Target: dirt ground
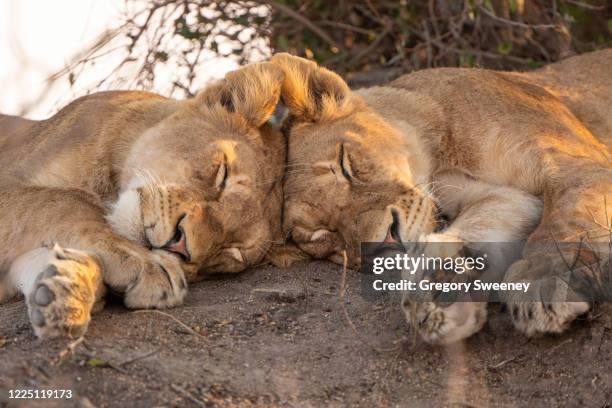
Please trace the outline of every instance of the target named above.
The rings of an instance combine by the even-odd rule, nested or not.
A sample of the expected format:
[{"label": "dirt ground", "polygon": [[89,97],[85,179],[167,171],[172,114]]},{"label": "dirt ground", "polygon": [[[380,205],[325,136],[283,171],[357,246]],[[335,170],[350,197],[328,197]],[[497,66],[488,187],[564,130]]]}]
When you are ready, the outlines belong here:
[{"label": "dirt ground", "polygon": [[[159,407],[252,407],[388,407],[574,406],[611,407],[612,401],[612,306],[599,307],[589,318],[577,322],[567,334],[528,340],[516,332],[499,305],[491,305],[489,322],[485,329],[464,343],[450,348],[434,347],[413,341],[395,299],[371,302],[359,296],[359,273],[349,273],[345,304],[354,328],[348,323],[338,298],[342,268],[323,261],[286,269],[259,268],[231,278],[215,279],[192,285],[185,306],[164,311],[178,320],[156,312],[130,312],[116,302],[94,317],[84,341],[67,348],[69,340],[36,341],[29,326],[23,301],[16,301],[0,306],[0,406]],[[72,400],[8,400],[8,389],[73,389]]]}]

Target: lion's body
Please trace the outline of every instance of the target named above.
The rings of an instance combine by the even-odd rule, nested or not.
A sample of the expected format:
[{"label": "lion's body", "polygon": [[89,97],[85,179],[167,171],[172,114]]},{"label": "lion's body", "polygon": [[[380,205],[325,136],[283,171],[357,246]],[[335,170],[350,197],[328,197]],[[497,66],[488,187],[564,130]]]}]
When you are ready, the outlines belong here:
[{"label": "lion's body", "polygon": [[[611,163],[608,148],[612,146],[612,70],[608,69],[612,61],[612,50],[568,60],[531,73],[508,73],[483,70],[450,68],[420,71],[400,78],[391,83],[389,87],[406,91],[401,97],[402,103],[393,104],[395,98],[392,93],[380,97],[364,98],[370,107],[388,112],[393,105],[397,120],[404,120],[414,115],[413,103],[421,103],[427,97],[431,102],[426,111],[440,115],[441,141],[431,141],[429,135],[422,135],[428,141],[433,152],[430,161],[440,170],[450,168],[467,172],[481,179],[503,185],[510,185],[536,195],[542,194],[543,184],[536,181],[543,175],[540,163],[529,154],[538,154],[537,150],[552,149],[600,163]],[[585,65],[572,63],[586,58]]]},{"label": "lion's body", "polygon": [[[484,242],[523,241],[542,245],[527,245],[522,259],[514,264],[506,275],[510,280],[555,281],[566,263],[556,252],[542,250],[556,241],[601,243],[609,241],[609,216],[612,212],[612,159],[612,50],[605,50],[569,59],[529,73],[509,73],[475,69],[447,68],[425,70],[406,75],[386,85],[352,92],[339,77],[313,63],[281,53],[272,59],[286,74],[282,95],[290,110],[288,169],[301,162],[301,171],[287,174],[285,186],[285,227],[300,247],[313,256],[341,260],[340,251],[346,249],[354,265],[359,263],[359,242],[370,241]],[[432,304],[412,305],[408,297],[403,307],[425,339],[432,342],[451,342],[478,332],[487,317],[484,304],[457,304],[444,309]],[[535,303],[507,301],[516,326],[529,335],[563,330],[577,315],[589,309],[587,302]],[[430,201],[453,221],[444,231],[435,232],[423,218],[431,218]]]},{"label": "lion's body", "polygon": [[[468,69],[446,69],[428,70],[405,76],[391,83],[390,87],[406,92],[400,94],[401,102],[391,92],[383,97],[364,98],[369,106],[386,113],[394,109],[398,121],[410,119],[416,110],[413,104],[431,100],[429,107],[420,106],[419,111],[425,111],[429,128],[439,120],[436,126],[441,132],[436,136],[422,132],[422,138],[428,146],[432,178],[436,182],[436,174],[450,171],[463,173],[482,181],[496,185],[512,187],[545,200],[557,198],[555,194],[565,192],[576,183],[576,175],[580,175],[583,183],[592,184],[600,181],[608,185],[612,180],[612,161],[609,150],[612,146],[612,70],[606,68],[612,64],[612,49],[570,59],[531,73],[508,73]],[[587,231],[594,227],[589,210],[605,225],[604,197],[612,191],[604,189],[596,192],[601,195],[599,201],[590,195],[584,197],[583,203],[591,203],[592,209],[578,204],[576,200],[556,200],[557,211],[545,213],[551,223],[557,223],[555,239],[564,240],[574,237],[578,230]],[[549,231],[539,231],[532,239],[542,239]],[[568,217],[572,219],[571,225],[566,222]]]},{"label": "lion's body", "polygon": [[612,49],[602,50],[602,51],[584,54],[579,57],[567,59],[523,75],[556,97],[574,114],[577,119],[584,123],[594,136],[607,145],[608,149],[612,148],[612,116],[609,111],[612,104],[612,85],[610,84],[612,53]]},{"label": "lion's body", "polygon": [[49,187],[76,188],[91,192],[107,203],[116,201],[120,186],[118,176],[122,174],[126,159],[135,141],[145,131],[178,109],[179,102],[146,92],[112,91],[98,93],[78,99],[47,120],[26,122],[16,130],[6,131],[0,126],[0,159],[2,184],[19,183]]},{"label": "lion's body", "polygon": [[0,135],[6,135],[14,133],[19,131],[23,128],[31,124],[36,123],[36,121],[31,120],[23,118],[18,116],[6,115],[0,114]]},{"label": "lion's body", "polygon": [[33,326],[40,337],[80,333],[86,328],[93,305],[103,294],[102,280],[110,288],[125,295],[125,304],[130,307],[168,307],[182,302],[186,289],[186,281],[197,279],[201,272],[238,272],[261,260],[274,237],[278,236],[282,194],[281,185],[285,143],[280,131],[266,124],[276,105],[280,93],[279,70],[270,64],[256,64],[230,74],[192,99],[179,101],[144,92],[118,91],[97,93],[78,99],[47,120],[33,121],[7,116],[0,117],[0,301],[19,290],[26,296]]}]

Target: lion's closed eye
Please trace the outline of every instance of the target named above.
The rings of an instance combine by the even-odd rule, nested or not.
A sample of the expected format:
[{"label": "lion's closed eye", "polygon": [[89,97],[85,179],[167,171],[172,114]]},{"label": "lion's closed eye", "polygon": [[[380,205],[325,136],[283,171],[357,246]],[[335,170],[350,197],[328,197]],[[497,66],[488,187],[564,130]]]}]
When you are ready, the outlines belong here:
[{"label": "lion's closed eye", "polygon": [[344,144],[341,144],[339,151],[339,164],[343,175],[347,181],[352,182],[354,181],[354,177],[352,168],[351,164],[351,160],[349,156],[348,151]]},{"label": "lion's closed eye", "polygon": [[219,165],[215,179],[215,186],[219,191],[223,191],[226,185],[229,174],[229,168],[227,162],[227,158],[224,154],[224,161]]}]

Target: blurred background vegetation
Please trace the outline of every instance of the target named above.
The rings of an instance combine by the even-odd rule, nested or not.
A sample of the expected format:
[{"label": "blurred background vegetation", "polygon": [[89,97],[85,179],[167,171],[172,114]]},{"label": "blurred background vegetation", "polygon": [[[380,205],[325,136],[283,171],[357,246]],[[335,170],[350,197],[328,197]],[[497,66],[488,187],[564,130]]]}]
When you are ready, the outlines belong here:
[{"label": "blurred background vegetation", "polygon": [[149,88],[161,66],[171,65],[178,74],[173,77],[171,94],[179,93],[188,96],[196,92],[194,81],[197,71],[208,59],[222,57],[231,58],[242,64],[267,58],[274,52],[285,51],[314,60],[344,75],[355,86],[379,83],[413,70],[445,66],[479,67],[510,70],[528,70],[575,54],[612,46],[612,2],[608,0],[426,0],[420,1],[282,0],[233,1],[186,0],[125,0],[139,5],[126,15],[119,28],[106,34],[98,43],[65,71],[72,81],[76,80],[83,67],[92,62],[111,42],[124,51],[124,57],[117,69],[131,64],[136,87]]}]

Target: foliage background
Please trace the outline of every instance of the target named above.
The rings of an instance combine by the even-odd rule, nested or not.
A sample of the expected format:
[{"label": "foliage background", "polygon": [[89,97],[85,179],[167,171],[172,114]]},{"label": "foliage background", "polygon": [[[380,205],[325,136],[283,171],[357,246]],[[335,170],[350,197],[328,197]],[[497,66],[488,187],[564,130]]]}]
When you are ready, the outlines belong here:
[{"label": "foliage background", "polygon": [[[131,65],[130,87],[149,89],[161,67],[169,65],[175,72],[169,94],[177,96],[191,96],[197,91],[195,81],[198,68],[212,58],[229,57],[242,64],[267,58],[274,52],[285,51],[314,60],[344,75],[356,86],[382,82],[412,70],[445,66],[479,67],[510,70],[528,70],[575,54],[612,46],[612,3],[608,0],[427,0],[417,1],[367,0],[363,1],[343,0],[263,0],[241,1],[179,0],[126,0],[126,15],[119,28],[110,32],[59,75],[67,74],[72,84],[81,72],[109,49],[120,50],[124,55],[114,74]],[[101,89],[117,77],[112,75],[97,85]]]}]

